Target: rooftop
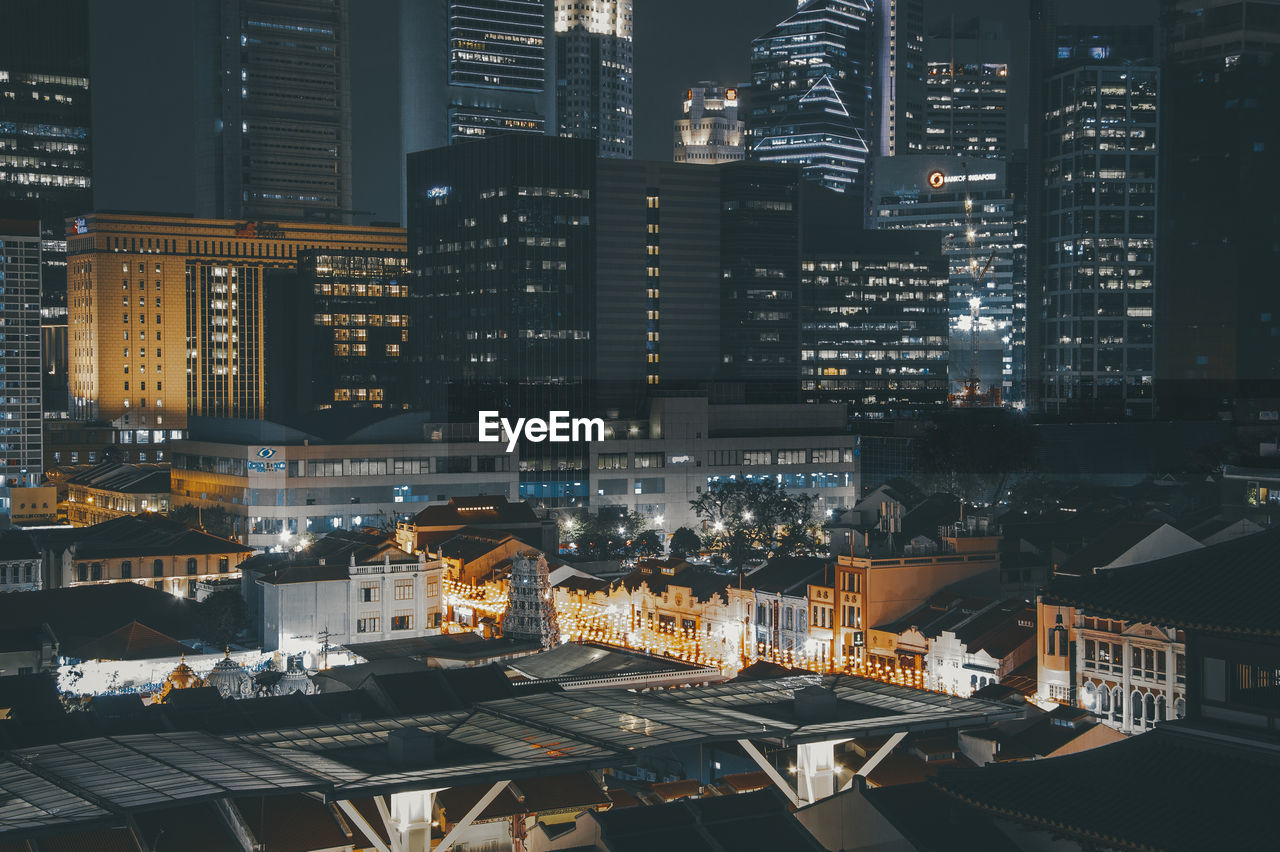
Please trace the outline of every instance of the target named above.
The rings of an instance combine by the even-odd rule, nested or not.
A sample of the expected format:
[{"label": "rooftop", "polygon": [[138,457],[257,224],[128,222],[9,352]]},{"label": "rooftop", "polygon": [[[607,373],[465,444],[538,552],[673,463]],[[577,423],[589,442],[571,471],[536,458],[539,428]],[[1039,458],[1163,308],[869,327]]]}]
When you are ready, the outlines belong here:
[{"label": "rooftop", "polygon": [[53,530],[40,534],[38,538],[45,547],[74,548],[74,559],[104,559],[113,558],[251,553],[252,549],[235,541],[208,534],[154,513],[143,513],[136,515],[119,517],[87,527]]},{"label": "rooftop", "polygon": [[106,461],[70,476],[66,480],[66,484],[121,493],[150,494],[163,494],[167,496],[170,491],[170,472],[167,466],[139,464],[126,464],[110,461]]},{"label": "rooftop", "polygon": [[1256,636],[1280,636],[1280,610],[1274,604],[1280,597],[1280,527],[1153,561],[1116,568],[1090,576],[1054,578],[1042,597],[1046,602],[1076,607],[1090,614],[1169,627]]},{"label": "rooftop", "polygon": [[509,502],[503,495],[460,497],[452,498],[447,505],[430,505],[422,509],[410,522],[415,527],[466,526],[490,526],[506,524],[539,525],[541,522],[528,502]]}]

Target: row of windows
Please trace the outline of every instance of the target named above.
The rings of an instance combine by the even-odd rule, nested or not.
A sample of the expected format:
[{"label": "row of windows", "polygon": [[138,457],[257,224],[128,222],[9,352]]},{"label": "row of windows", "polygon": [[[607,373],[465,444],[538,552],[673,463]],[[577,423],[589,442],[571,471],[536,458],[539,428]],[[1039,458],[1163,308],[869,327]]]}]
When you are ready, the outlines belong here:
[{"label": "row of windows", "polygon": [[[103,563],[99,561],[77,563],[76,567],[77,581],[82,582],[100,581],[104,579]],[[120,579],[134,579],[134,564],[132,560],[123,560],[119,563]],[[153,559],[151,567],[152,577],[165,577],[165,559]],[[199,573],[199,560],[193,556],[186,560],[185,568],[188,575],[195,575]],[[218,558],[218,573],[229,573],[230,569],[229,557],[222,556]]]}]

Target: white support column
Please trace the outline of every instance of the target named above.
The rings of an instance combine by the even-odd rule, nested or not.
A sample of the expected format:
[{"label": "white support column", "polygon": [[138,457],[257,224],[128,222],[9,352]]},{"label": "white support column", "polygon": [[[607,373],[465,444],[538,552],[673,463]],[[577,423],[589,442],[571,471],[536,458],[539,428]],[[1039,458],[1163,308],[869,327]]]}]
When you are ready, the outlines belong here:
[{"label": "white support column", "polygon": [[433,852],[445,852],[459,839],[461,835],[494,799],[507,787],[510,781],[504,780],[495,783],[459,821],[457,821],[435,848]]},{"label": "white support column", "polygon": [[738,739],[738,743],[766,774],[781,791],[786,795],[793,805],[799,806],[800,802],[795,790],[791,786],[789,782],[782,776],[777,771],[757,748],[748,739]]},{"label": "white support column", "polygon": [[801,744],[797,746],[797,774],[798,798],[801,805],[810,804],[832,795],[836,792],[836,766],[834,758],[834,747],[838,744],[846,742],[847,738]]},{"label": "white support column", "polygon": [[[906,731],[901,731],[892,735],[855,774],[856,776],[867,777],[883,759],[889,755],[892,751],[906,736]],[[849,789],[853,783],[853,777],[841,787],[841,790]]]},{"label": "white support column", "polygon": [[438,789],[431,789],[395,793],[391,793],[389,821],[392,844],[395,848],[392,852],[431,852],[431,836],[434,796]]},{"label": "white support column", "polygon": [[365,836],[378,852],[393,852],[381,839],[380,836],[359,811],[348,800],[341,800],[336,803],[340,809]]}]

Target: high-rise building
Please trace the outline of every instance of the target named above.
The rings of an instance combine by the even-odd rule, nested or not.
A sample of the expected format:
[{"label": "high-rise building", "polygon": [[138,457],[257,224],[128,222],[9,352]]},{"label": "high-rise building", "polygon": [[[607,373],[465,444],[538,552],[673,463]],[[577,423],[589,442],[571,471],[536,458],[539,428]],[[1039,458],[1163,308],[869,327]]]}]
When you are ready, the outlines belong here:
[{"label": "high-rise building", "polygon": [[203,0],[197,7],[195,33],[196,85],[196,211],[199,216],[233,219],[308,220],[349,223],[352,206],[350,71],[347,0]]},{"label": "high-rise building", "polygon": [[53,0],[14,6],[0,13],[0,201],[17,199],[35,202],[42,229],[42,291],[44,404],[51,413],[67,410],[66,339],[67,325],[65,224],[68,218],[92,210],[93,199],[88,0]]},{"label": "high-rise building", "polygon": [[864,0],[804,0],[796,11],[752,43],[752,85],[750,89],[749,156],[757,160],[801,165],[806,177],[838,192],[850,192],[861,199],[866,190],[868,165],[874,140],[872,99],[873,53],[870,5]]},{"label": "high-rise building", "polygon": [[0,515],[9,515],[9,487],[33,487],[39,484],[43,467],[42,442],[40,301],[41,281],[41,225],[34,205],[6,203],[0,206]]},{"label": "high-rise building", "polygon": [[924,149],[927,153],[985,157],[1004,157],[1011,152],[1009,134],[1009,69],[1011,46],[1000,22],[977,18],[958,22],[953,15],[932,28],[926,47],[927,60]]},{"label": "high-rise building", "polygon": [[1280,410],[1280,295],[1272,284],[1277,266],[1273,207],[1280,190],[1280,172],[1275,167],[1275,152],[1280,149],[1280,95],[1274,86],[1280,48],[1280,2],[1183,2],[1166,3],[1165,68],[1166,108],[1162,117],[1160,296],[1158,304],[1156,381],[1162,415],[1216,417],[1221,409],[1234,402],[1242,419],[1255,420],[1259,412]]},{"label": "high-rise building", "polygon": [[[79,418],[114,421],[122,443],[153,442],[152,430],[165,439],[185,428],[188,416],[259,418],[264,414],[266,385],[266,292],[268,271],[293,269],[300,253],[310,250],[405,252],[404,230],[396,228],[193,219],[159,215],[103,213],[80,218],[68,241],[72,413]],[[381,313],[382,326],[404,327],[408,309]],[[373,318],[368,316],[348,328],[372,328]]]},{"label": "high-rise building", "polygon": [[744,122],[738,118],[741,88],[704,82],[687,90],[683,103],[682,117],[675,121],[673,157],[674,162],[709,165],[742,160],[745,155]]},{"label": "high-rise building", "polygon": [[311,249],[298,254],[296,269],[266,271],[265,324],[266,411],[269,419],[280,422],[303,422],[307,412],[326,409],[410,409],[421,364],[415,364],[411,301],[406,255],[400,252]]},{"label": "high-rise building", "polygon": [[976,333],[978,358],[977,370],[981,391],[997,388],[1002,404],[1020,406],[1026,402],[1026,332],[1027,310],[1026,245],[1027,213],[1022,193],[1014,189],[1022,184],[1020,171],[1002,159],[959,158],[940,154],[876,159],[873,206],[876,229],[939,231],[949,274],[948,312],[951,391],[959,392],[970,377]]},{"label": "high-rise building", "polygon": [[560,136],[597,140],[597,157],[630,159],[633,155],[634,71],[632,32],[632,0],[554,0],[556,43],[556,109]]},{"label": "high-rise building", "polygon": [[542,134],[555,131],[555,41],[550,4],[541,0],[401,0],[399,8],[400,38],[401,170],[408,154],[470,140],[511,133]]},{"label": "high-rise building", "polygon": [[1149,417],[1154,414],[1156,216],[1160,71],[1152,62],[1153,35],[1150,27],[1059,28],[1055,34],[1056,59],[1045,81],[1043,128],[1043,169],[1037,207],[1030,215],[1042,217],[1042,264],[1037,318],[1042,325],[1042,408],[1054,416],[1094,418]]},{"label": "high-rise building", "polygon": [[817,245],[805,251],[801,266],[800,303],[800,369],[802,401],[847,404],[850,421],[907,418],[938,412],[947,405],[947,273],[936,235],[845,230],[836,250]]},{"label": "high-rise building", "polygon": [[874,35],[876,46],[876,110],[878,122],[878,148],[874,153],[880,156],[919,153],[924,150],[926,105],[925,100],[925,0],[876,0]]}]

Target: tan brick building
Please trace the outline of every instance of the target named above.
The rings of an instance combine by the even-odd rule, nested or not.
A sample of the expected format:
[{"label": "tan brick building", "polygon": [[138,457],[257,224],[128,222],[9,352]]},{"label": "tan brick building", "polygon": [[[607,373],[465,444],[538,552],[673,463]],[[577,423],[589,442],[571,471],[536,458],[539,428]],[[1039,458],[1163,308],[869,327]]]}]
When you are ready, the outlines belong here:
[{"label": "tan brick building", "polygon": [[264,412],[265,277],[268,270],[293,268],[298,252],[306,249],[407,251],[404,229],[294,222],[277,223],[190,218],[134,213],[96,213],[68,222],[69,382],[73,416],[105,418],[124,428],[182,430],[189,415],[259,418]]}]

